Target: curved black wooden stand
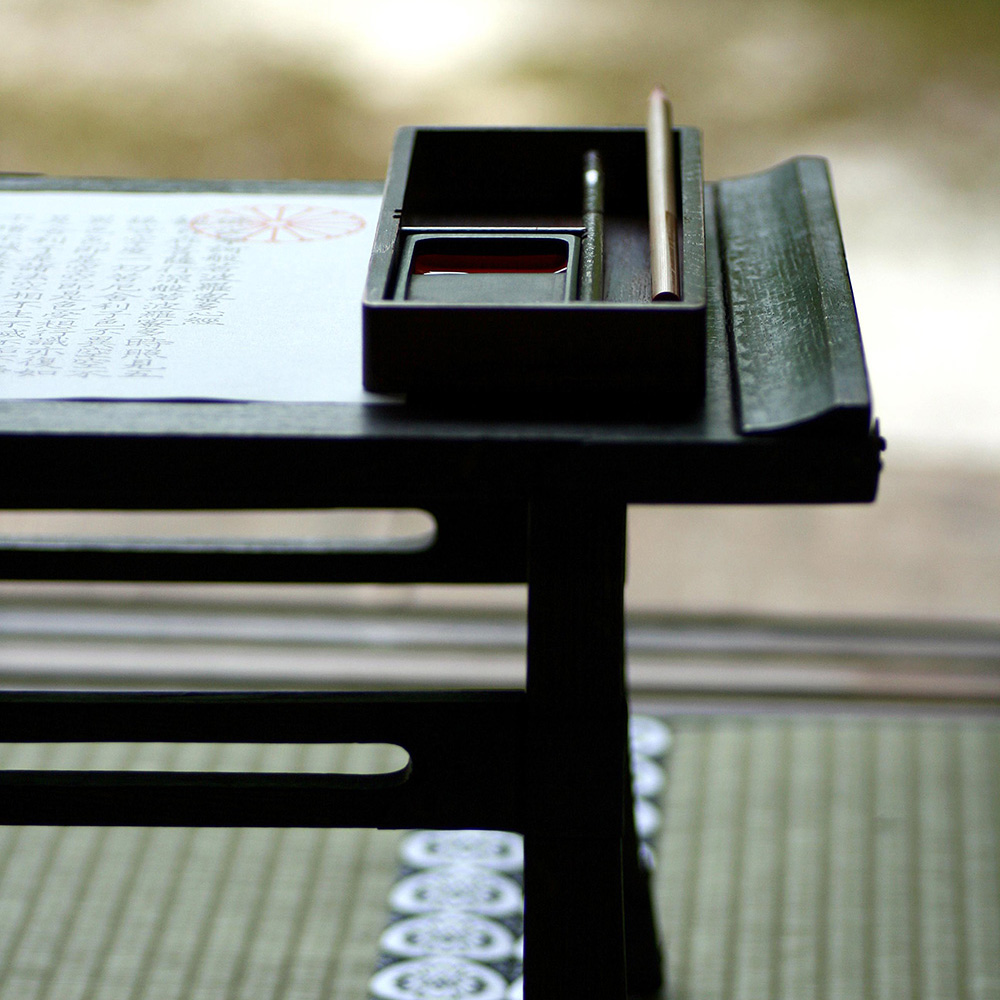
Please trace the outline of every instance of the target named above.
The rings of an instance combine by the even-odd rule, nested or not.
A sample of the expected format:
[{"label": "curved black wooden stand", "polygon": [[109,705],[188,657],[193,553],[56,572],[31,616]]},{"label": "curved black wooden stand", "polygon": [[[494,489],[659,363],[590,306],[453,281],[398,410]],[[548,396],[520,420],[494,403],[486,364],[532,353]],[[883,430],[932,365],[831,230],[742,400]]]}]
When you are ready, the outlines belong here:
[{"label": "curved black wooden stand", "polygon": [[[0,539],[0,574],[9,579],[60,579],[236,581],[528,582],[528,676],[524,690],[446,693],[6,693],[0,696],[0,740],[109,740],[398,743],[410,753],[410,765],[395,774],[370,776],[8,772],[0,775],[0,822],[41,824],[470,827],[519,830],[525,834],[526,924],[525,985],[527,1000],[607,999],[657,990],[660,967],[648,887],[637,858],[627,771],[623,631],[625,516],[628,503],[866,502],[876,495],[881,442],[872,422],[861,346],[825,167],[802,159],[762,176],[706,186],[708,350],[705,406],[686,419],[448,415],[404,406],[14,401],[0,403],[0,505],[8,508],[159,509],[422,507],[438,515],[439,539],[428,548],[368,552],[208,542],[186,550],[69,540],[59,544]],[[0,189],[377,191],[373,185],[97,182],[7,178]],[[572,936],[562,929],[567,912],[577,921]]]}]

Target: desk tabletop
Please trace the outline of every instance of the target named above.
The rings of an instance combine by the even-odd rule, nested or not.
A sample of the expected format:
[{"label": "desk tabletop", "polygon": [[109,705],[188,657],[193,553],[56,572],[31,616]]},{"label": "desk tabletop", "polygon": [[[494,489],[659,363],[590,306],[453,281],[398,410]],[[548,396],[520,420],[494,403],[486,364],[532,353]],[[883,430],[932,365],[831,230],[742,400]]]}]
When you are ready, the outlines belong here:
[{"label": "desk tabletop", "polygon": [[[882,442],[871,416],[866,380],[842,406],[838,399],[821,418],[783,427],[752,426],[747,403],[751,381],[741,375],[740,327],[748,311],[732,308],[733,274],[750,274],[733,259],[752,250],[738,231],[741,224],[758,225],[743,206],[760,200],[759,178],[706,186],[709,297],[706,396],[701,410],[683,418],[448,413],[417,409],[401,401],[331,403],[0,400],[0,459],[6,472],[0,492],[0,505],[9,508],[272,508],[409,505],[436,499],[527,500],[543,492],[579,492],[627,503],[728,503],[855,502],[873,499],[877,486]],[[375,193],[381,185],[345,182],[159,182],[2,178],[0,190],[187,190]],[[807,192],[818,184],[810,161],[799,161],[792,186]],[[773,174],[759,176],[773,189],[788,187],[787,179],[776,186]]]}]

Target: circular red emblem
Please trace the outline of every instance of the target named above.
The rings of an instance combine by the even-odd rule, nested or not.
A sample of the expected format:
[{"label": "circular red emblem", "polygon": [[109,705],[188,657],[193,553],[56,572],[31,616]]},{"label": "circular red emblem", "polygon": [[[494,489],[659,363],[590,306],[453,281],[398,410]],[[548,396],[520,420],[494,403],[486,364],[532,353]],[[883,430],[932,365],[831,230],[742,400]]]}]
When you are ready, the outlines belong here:
[{"label": "circular red emblem", "polygon": [[190,225],[193,230],[203,235],[229,242],[282,243],[298,243],[332,239],[349,235],[364,228],[365,220],[359,215],[338,209],[276,205],[272,206],[251,206],[213,210],[197,216],[191,220]]}]

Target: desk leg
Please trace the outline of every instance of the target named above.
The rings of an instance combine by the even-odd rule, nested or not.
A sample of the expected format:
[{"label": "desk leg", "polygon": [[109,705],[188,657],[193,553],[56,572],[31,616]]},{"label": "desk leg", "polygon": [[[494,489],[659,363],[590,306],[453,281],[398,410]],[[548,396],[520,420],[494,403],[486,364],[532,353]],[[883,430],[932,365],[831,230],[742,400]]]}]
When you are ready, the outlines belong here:
[{"label": "desk leg", "polygon": [[626,996],[626,975],[622,860],[625,759],[627,712],[623,665],[624,629],[623,595],[625,546],[625,506],[582,501],[577,496],[547,499],[532,505],[530,531],[527,694],[529,733],[527,788],[530,806],[525,842],[525,1000],[620,1000]]}]

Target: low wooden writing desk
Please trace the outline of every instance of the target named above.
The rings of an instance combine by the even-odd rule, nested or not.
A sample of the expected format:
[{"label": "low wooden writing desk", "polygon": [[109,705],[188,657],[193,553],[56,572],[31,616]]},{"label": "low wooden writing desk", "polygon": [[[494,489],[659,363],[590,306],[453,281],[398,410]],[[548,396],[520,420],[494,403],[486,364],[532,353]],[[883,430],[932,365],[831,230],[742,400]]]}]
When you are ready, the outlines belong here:
[{"label": "low wooden writing desk", "polygon": [[[654,990],[660,978],[651,914],[635,852],[625,751],[626,703],[623,664],[626,505],[630,504],[855,502],[873,499],[878,481],[880,440],[872,422],[859,346],[831,314],[851,300],[839,244],[829,246],[832,205],[824,175],[806,161],[780,175],[707,187],[709,324],[706,401],[701,411],[682,420],[441,415],[403,405],[26,401],[0,402],[0,505],[9,508],[192,510],[411,507],[430,510],[438,521],[438,541],[427,549],[363,553],[285,546],[126,549],[93,543],[0,544],[4,577],[9,579],[333,582],[526,582],[528,586],[528,655],[524,690],[453,693],[5,693],[0,700],[2,740],[181,740],[251,742],[384,742],[400,744],[411,754],[409,768],[391,775],[248,775],[8,772],[0,776],[0,822],[40,824],[446,827],[512,829],[525,833],[526,987],[528,998],[611,997]],[[823,385],[803,384],[802,359],[771,355],[757,368],[751,339],[822,322],[808,372]],[[824,396],[828,404],[817,420],[793,416],[804,396]],[[791,259],[803,276],[765,302]],[[808,224],[803,232],[788,230],[786,203],[797,205]],[[558,915],[574,913],[579,931],[567,938]],[[792,414],[787,426],[766,427],[769,412]],[[378,190],[355,185],[316,185],[316,190]],[[9,180],[8,188],[45,182]],[[799,257],[803,239],[813,257]]]}]

